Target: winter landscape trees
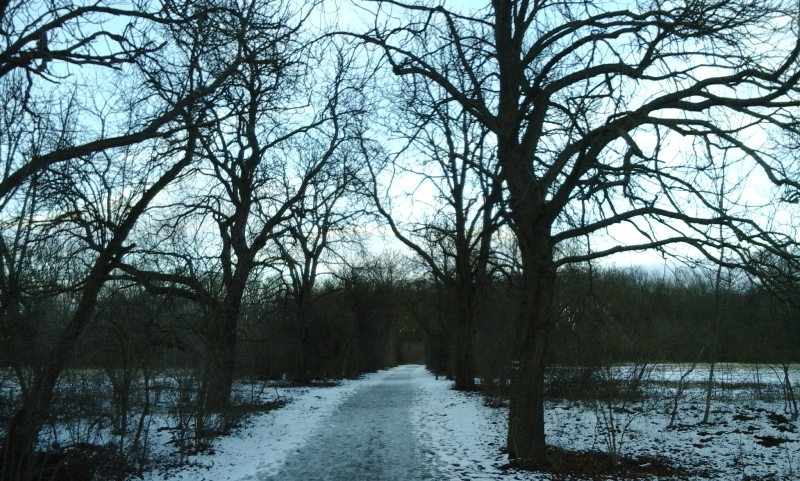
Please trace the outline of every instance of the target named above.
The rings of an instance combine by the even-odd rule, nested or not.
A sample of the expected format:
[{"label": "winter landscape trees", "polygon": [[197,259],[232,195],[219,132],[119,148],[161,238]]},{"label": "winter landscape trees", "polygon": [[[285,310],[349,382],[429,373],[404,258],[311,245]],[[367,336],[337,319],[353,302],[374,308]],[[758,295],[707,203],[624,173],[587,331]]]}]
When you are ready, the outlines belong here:
[{"label": "winter landscape trees", "polygon": [[[492,132],[500,177],[508,190],[508,221],[520,248],[522,302],[514,351],[519,366],[512,379],[508,448],[510,456],[536,460],[545,457],[543,386],[548,334],[552,326],[552,299],[559,266],[600,258],[617,252],[668,247],[675,244],[689,244],[713,259],[724,245],[739,262],[730,263],[751,266],[752,248],[780,249],[794,240],[787,233],[761,224],[746,200],[738,203],[746,184],[742,178],[726,194],[731,201],[721,210],[713,197],[726,169],[756,170],[780,189],[774,204],[793,199],[796,187],[792,156],[774,136],[795,135],[799,46],[794,6],[779,2],[699,1],[679,2],[637,2],[622,6],[593,2],[495,1],[484,9],[462,14],[441,6],[384,2],[376,6],[375,25],[357,38],[380,49],[392,73],[441,88],[440,103],[455,103]],[[587,239],[581,252],[563,252],[560,246],[574,240]],[[629,226],[625,239],[616,240],[614,226]],[[590,245],[590,240],[604,234],[612,239]],[[768,138],[752,140],[757,131]],[[715,236],[718,227],[725,231],[723,237]]]},{"label": "winter landscape trees", "polygon": [[[99,365],[81,350],[104,341],[96,332],[146,340],[140,363],[122,362],[129,377],[108,374],[121,412],[130,413],[130,399],[117,396],[142,378],[143,420],[151,410],[151,369],[188,386],[176,408],[188,410],[195,450],[232,425],[236,379],[247,373],[298,383],[354,374],[410,359],[452,375],[457,389],[497,386],[510,401],[508,448],[511,458],[541,460],[547,455],[544,433],[545,370],[550,363],[597,362],[586,340],[600,342],[594,322],[620,329],[606,338],[605,362],[633,361],[652,342],[651,361],[686,359],[795,362],[796,312],[791,301],[797,269],[793,213],[798,195],[797,160],[800,43],[797,5],[782,1],[712,0],[610,2],[498,0],[475,8],[436,3],[356,2],[357,20],[335,31],[329,18],[346,11],[328,4],[272,1],[0,2],[0,162],[0,322],[3,366],[15,380],[3,415],[2,480],[30,479],[42,474],[40,429],[53,418],[56,391],[66,370]],[[646,249],[716,274],[714,283],[685,274],[668,277],[610,267],[603,258]],[[760,350],[746,347],[744,306],[759,320]],[[369,253],[381,230],[408,254]],[[704,340],[674,342],[700,317]],[[165,307],[159,312],[124,308],[137,302]],[[696,306],[712,303],[712,315]]]},{"label": "winter landscape trees", "polygon": [[[43,236],[75,244],[84,266],[77,265],[75,284],[61,287],[75,296],[62,328],[35,370],[20,407],[7,426],[3,457],[3,479],[21,479],[28,475],[40,428],[52,400],[54,389],[91,318],[97,298],[108,276],[128,249],[127,238],[154,198],[194,160],[199,125],[206,120],[202,103],[239,67],[242,57],[215,66],[217,70],[204,73],[201,60],[209,47],[198,37],[179,44],[174,34],[209,20],[212,10],[187,11],[180,5],[168,5],[161,11],[122,9],[104,5],[60,5],[56,3],[33,6],[26,2],[5,2],[1,14],[7,42],[3,54],[4,88],[17,93],[10,117],[20,116],[14,122],[31,122],[33,129],[15,128],[4,146],[6,167],[2,187],[6,207],[14,207],[16,192],[32,189],[26,222],[44,225]],[[94,94],[80,89],[84,68],[106,75],[122,72],[120,89]],[[169,69],[159,58],[165,49],[170,51],[168,56],[174,77],[163,77]],[[47,82],[62,88],[52,90],[66,97],[47,98]],[[105,23],[118,18],[124,31],[112,31]],[[16,292],[15,304],[24,305],[26,292]],[[16,226],[24,230],[36,228],[19,221]],[[129,97],[125,88],[135,87],[136,93]],[[140,101],[152,99],[143,110]]]}]

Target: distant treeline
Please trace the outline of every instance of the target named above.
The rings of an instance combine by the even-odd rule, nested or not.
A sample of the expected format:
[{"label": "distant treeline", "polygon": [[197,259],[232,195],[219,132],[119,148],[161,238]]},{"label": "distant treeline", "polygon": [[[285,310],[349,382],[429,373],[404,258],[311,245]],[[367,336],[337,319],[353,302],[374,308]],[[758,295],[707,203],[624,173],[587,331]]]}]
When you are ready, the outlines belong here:
[{"label": "distant treeline", "polygon": [[791,302],[777,298],[745,280],[731,278],[735,274],[709,267],[692,269],[685,268],[659,275],[636,269],[607,268],[598,270],[576,269],[563,272],[559,280],[555,329],[553,333],[552,361],[558,363],[630,362],[634,361],[779,363],[800,361],[800,325],[797,321],[800,311]]},{"label": "distant treeline", "polygon": [[[238,376],[283,380],[302,384],[313,380],[349,378],[405,361],[403,347],[416,341],[421,354],[422,341],[418,328],[404,325],[401,303],[410,298],[408,283],[397,276],[392,266],[385,263],[368,268],[353,269],[319,284],[301,305],[279,278],[251,282],[244,300],[239,325],[236,352]],[[71,366],[83,368],[124,368],[139,372],[146,369],[167,367],[203,369],[213,342],[214,313],[203,304],[169,293],[152,294],[139,286],[108,282],[98,300],[94,318]],[[40,364],[65,320],[71,314],[69,297],[61,294],[40,298],[25,320],[6,329],[12,333],[4,339],[3,365],[16,368],[20,372]]]},{"label": "distant treeline", "polygon": [[[640,269],[572,267],[561,271],[555,296],[549,356],[554,365],[593,365],[624,362],[729,362],[778,363],[800,361],[800,310],[741,280],[718,279],[713,269],[680,269],[662,276]],[[313,379],[347,378],[399,363],[423,362],[442,374],[452,374],[455,367],[456,296],[452,288],[403,268],[399,256],[391,256],[346,271],[321,282],[302,307],[272,282],[253,283],[245,302],[239,332],[237,367],[240,375],[307,382]],[[73,364],[83,367],[200,367],[208,353],[208,326],[214,322],[203,306],[178,296],[149,294],[145,289],[109,284],[99,300],[93,327]],[[475,371],[478,377],[489,379],[505,378],[512,360],[513,322],[521,299],[513,278],[495,279],[486,291],[475,333]],[[68,315],[68,301],[59,295],[40,301],[29,318],[6,340],[5,365],[36,366],[59,327],[59,318]]]},{"label": "distant treeline", "polygon": [[[712,268],[683,268],[659,274],[640,268],[588,267],[582,266],[561,270],[553,306],[554,326],[550,333],[549,363],[560,365],[594,366],[628,362],[710,362],[783,363],[800,361],[800,310],[789,300],[779,299],[743,279],[732,279],[734,274]],[[476,334],[476,371],[480,377],[491,379],[501,378],[512,362],[512,354],[507,348],[515,334],[509,320],[513,318],[519,295],[512,281],[493,283],[480,316]],[[442,344],[429,336],[428,342],[438,347],[427,352],[438,352],[438,359],[429,358],[429,362],[445,366]]]}]

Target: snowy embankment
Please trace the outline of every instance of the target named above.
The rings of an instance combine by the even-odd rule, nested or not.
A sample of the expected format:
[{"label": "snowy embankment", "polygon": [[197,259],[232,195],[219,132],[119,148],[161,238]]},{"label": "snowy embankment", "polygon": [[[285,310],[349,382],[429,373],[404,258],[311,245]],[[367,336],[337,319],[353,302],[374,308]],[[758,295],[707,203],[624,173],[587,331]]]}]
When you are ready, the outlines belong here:
[{"label": "snowy embankment", "polygon": [[[707,365],[693,370],[683,380],[690,384],[681,392],[676,391],[674,382],[689,370],[687,366],[670,365],[651,370],[649,379],[657,388],[651,388],[648,396],[635,402],[573,401],[562,400],[546,402],[546,436],[549,444],[573,451],[612,451],[621,456],[658,458],[689,473],[676,479],[729,481],[784,480],[800,480],[800,433],[788,414],[786,400],[779,396],[768,401],[754,399],[753,389],[777,390],[781,383],[781,373],[773,369],[763,369],[759,375],[753,366],[718,365],[718,380],[729,387],[715,389],[708,424],[702,424],[706,391],[699,383],[707,378]],[[547,474],[500,469],[509,461],[500,449],[505,446],[508,408],[493,409],[485,406],[481,395],[453,391],[451,382],[436,380],[431,376],[420,383],[419,400],[411,413],[421,441],[431,459],[440,461],[440,471],[448,473],[451,479],[487,480],[502,479],[528,481],[559,479]],[[765,384],[753,384],[755,375]]]},{"label": "snowy embankment", "polygon": [[[548,443],[571,450],[613,451],[622,456],[664,458],[668,463],[692,473],[679,479],[748,480],[800,480],[800,439],[795,422],[786,417],[784,399],[758,400],[752,395],[752,387],[742,385],[715,391],[708,425],[701,422],[705,405],[705,391],[698,383],[702,378],[699,374],[693,384],[677,390],[674,384],[674,369],[651,373],[649,395],[635,401],[621,402],[581,400],[548,402],[546,412]],[[395,372],[391,370],[368,375],[356,381],[345,381],[337,387],[280,389],[280,394],[291,401],[283,408],[250,418],[244,428],[215,441],[212,453],[191,457],[189,466],[147,473],[146,480],[178,479],[196,481],[209,480],[256,480],[276,475],[289,457],[304,455],[304,447],[318,429],[331,423],[329,417],[339,415],[337,408],[359,390],[386,382]],[[493,409],[485,406],[483,396],[452,391],[452,382],[435,378],[420,366],[413,369],[415,392],[409,414],[418,449],[430,465],[446,480],[489,480],[506,479],[534,481],[555,479],[548,474],[502,470],[508,459],[501,451],[505,443],[507,409]],[[772,384],[781,385],[777,373]]]}]

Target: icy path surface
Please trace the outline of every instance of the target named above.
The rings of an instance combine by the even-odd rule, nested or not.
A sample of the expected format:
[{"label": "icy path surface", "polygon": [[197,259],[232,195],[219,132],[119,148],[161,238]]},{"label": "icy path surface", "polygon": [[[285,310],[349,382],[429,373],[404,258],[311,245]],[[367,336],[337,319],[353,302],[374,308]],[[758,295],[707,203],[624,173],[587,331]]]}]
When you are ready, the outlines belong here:
[{"label": "icy path surface", "polygon": [[420,366],[401,366],[382,376],[381,382],[358,390],[342,403],[338,408],[318,429],[304,447],[288,457],[284,466],[277,474],[262,479],[271,481],[342,480],[407,480],[411,481],[441,479],[435,464],[424,459],[422,447],[417,441],[409,413],[415,400],[419,376],[429,376]]},{"label": "icy path surface", "polygon": [[[503,480],[498,467],[508,461],[500,452],[505,428],[505,413],[484,407],[481,397],[453,391],[451,381],[436,378],[421,365],[407,365],[366,375],[355,381],[342,381],[339,386],[324,388],[280,388],[280,396],[291,400],[285,407],[248,419],[243,428],[215,440],[212,452],[189,457],[188,464],[172,468],[157,468],[143,475],[144,481],[324,481],[345,479],[349,481],[372,480]],[[166,437],[157,443],[167,449],[170,445]]]}]

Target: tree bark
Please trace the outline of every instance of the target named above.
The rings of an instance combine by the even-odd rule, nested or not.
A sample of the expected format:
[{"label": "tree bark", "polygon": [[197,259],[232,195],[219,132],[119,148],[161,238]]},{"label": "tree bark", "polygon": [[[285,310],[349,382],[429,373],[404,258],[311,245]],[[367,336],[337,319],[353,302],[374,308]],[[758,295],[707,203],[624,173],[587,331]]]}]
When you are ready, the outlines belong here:
[{"label": "tree bark", "polygon": [[240,264],[234,272],[234,276],[230,283],[226,286],[227,292],[216,314],[210,319],[211,325],[208,330],[209,338],[209,349],[204,378],[205,391],[201,406],[202,412],[207,414],[224,411],[230,404],[236,370],[237,335],[238,325],[245,288],[250,272],[250,267]]},{"label": "tree bark", "polygon": [[302,284],[294,287],[295,296],[294,300],[297,308],[297,315],[295,320],[297,340],[297,348],[294,374],[293,379],[295,383],[303,385],[311,383],[311,375],[308,362],[309,352],[308,336],[312,321],[310,317],[311,313],[310,305],[313,300],[313,277],[309,270],[304,270],[301,276],[296,279]]},{"label": "tree bark", "polygon": [[509,155],[508,174],[513,218],[519,243],[522,268],[522,302],[520,314],[517,320],[515,354],[512,368],[507,449],[510,457],[540,461],[545,459],[547,453],[544,429],[544,379],[549,332],[551,325],[550,311],[556,282],[556,266],[554,261],[550,218],[547,214],[541,194],[529,180],[524,163],[519,156]]},{"label": "tree bark", "polygon": [[205,389],[202,409],[203,413],[222,412],[230,403],[236,365],[236,334],[238,313],[224,312],[219,318],[212,320],[213,326],[209,331],[209,349],[204,376]]},{"label": "tree bark", "polygon": [[454,389],[464,391],[471,391],[475,390],[475,381],[474,356],[473,339],[474,323],[471,321],[470,316],[468,314],[460,316],[457,337],[455,377],[455,384]]},{"label": "tree bark", "polygon": [[459,293],[456,306],[458,315],[456,337],[455,382],[454,389],[464,391],[475,391],[474,341],[475,325],[476,325],[474,299],[471,285],[463,285],[458,287]]},{"label": "tree bark", "polygon": [[513,371],[511,380],[512,384],[510,393],[509,412],[509,427],[507,441],[507,451],[511,459],[519,458],[539,461],[546,457],[546,443],[544,429],[544,382],[545,358],[547,343],[547,331],[540,331],[523,343],[524,347],[518,362],[512,366]]},{"label": "tree bark", "polygon": [[551,322],[549,313],[555,285],[555,271],[550,250],[541,246],[548,246],[549,238],[537,243],[540,247],[533,252],[526,252],[534,249],[523,249],[523,265],[528,264],[523,271],[523,291],[525,295],[519,321],[515,362],[512,368],[507,447],[510,457],[541,461],[546,455],[546,446],[544,430],[544,379],[548,341]]}]

